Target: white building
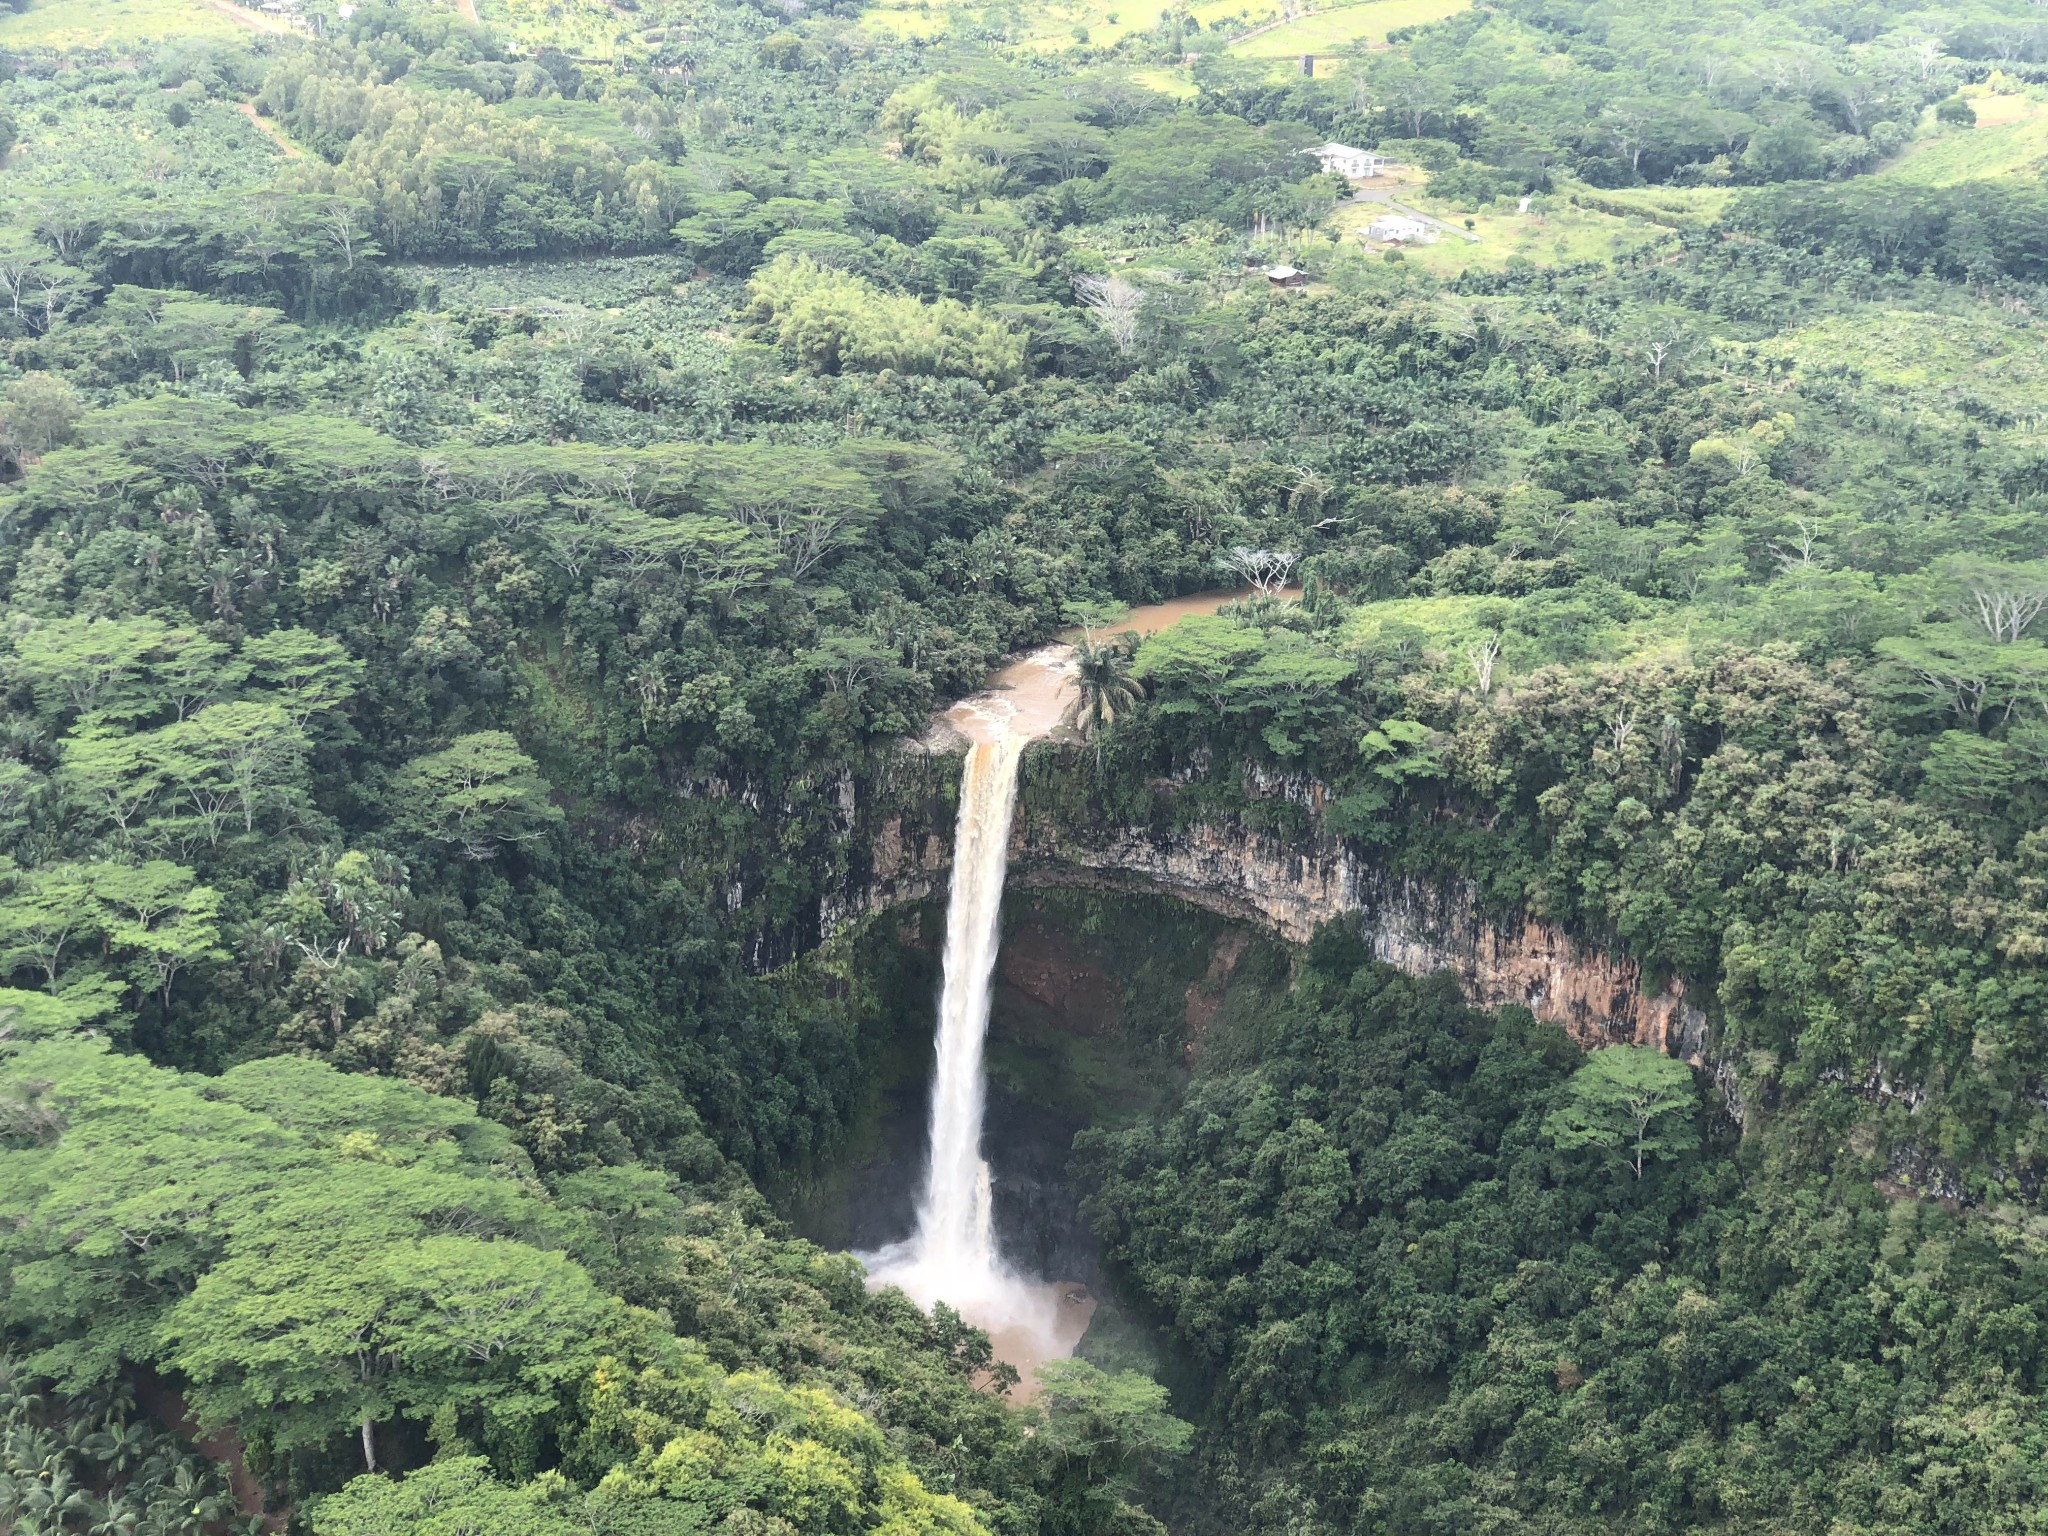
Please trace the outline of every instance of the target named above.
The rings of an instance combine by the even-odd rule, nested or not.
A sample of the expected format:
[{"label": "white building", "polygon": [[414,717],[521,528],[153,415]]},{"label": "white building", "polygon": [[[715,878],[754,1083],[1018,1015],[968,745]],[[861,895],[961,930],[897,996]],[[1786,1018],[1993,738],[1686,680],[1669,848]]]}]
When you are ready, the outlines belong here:
[{"label": "white building", "polygon": [[1436,237],[1434,230],[1419,220],[1399,214],[1389,214],[1376,219],[1367,227],[1366,237],[1370,240],[1393,244],[1432,243]]},{"label": "white building", "polygon": [[1318,158],[1322,171],[1354,179],[1372,179],[1393,168],[1394,162],[1376,153],[1332,142],[1302,152]]}]

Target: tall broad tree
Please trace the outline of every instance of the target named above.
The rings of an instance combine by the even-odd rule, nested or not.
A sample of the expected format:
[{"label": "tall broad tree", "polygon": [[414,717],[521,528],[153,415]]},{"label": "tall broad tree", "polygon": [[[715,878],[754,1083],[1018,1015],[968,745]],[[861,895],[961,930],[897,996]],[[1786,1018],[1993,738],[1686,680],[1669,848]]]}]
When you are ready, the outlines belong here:
[{"label": "tall broad tree", "polygon": [[1217,616],[1191,615],[1147,640],[1138,653],[1130,675],[1140,682],[1155,684],[1160,691],[1164,713],[1223,713],[1232,677],[1262,654],[1265,645],[1258,632]]},{"label": "tall broad tree", "polygon": [[456,848],[464,858],[474,861],[490,860],[506,848],[544,836],[563,815],[549,800],[549,786],[534,764],[506,731],[487,731],[460,737],[446,749],[416,759],[399,774],[395,786],[400,817],[412,830]]},{"label": "tall broad tree", "polygon": [[[621,1348],[635,1323],[552,1238],[558,1216],[517,1175],[523,1167],[503,1132],[464,1106],[395,1082],[350,1077],[312,1062],[267,1061],[208,1079],[181,1076],[88,1039],[9,1039],[0,1063],[0,1324],[28,1326],[40,1344],[29,1365],[73,1391],[104,1383],[133,1363],[173,1368],[191,1380],[190,1403],[205,1426],[229,1424],[281,1451],[353,1438],[374,1466],[376,1426],[396,1412],[411,1416],[444,1442],[471,1435],[513,1465],[531,1456],[538,1429],[587,1378],[602,1348]],[[33,1034],[52,1033],[51,1009],[8,1002],[0,995],[1,1026],[33,1012]]]},{"label": "tall broad tree", "polygon": [[1159,1529],[1154,1521],[1130,1501],[1139,1475],[1167,1464],[1187,1451],[1194,1427],[1170,1413],[1166,1388],[1137,1372],[1108,1373],[1082,1360],[1059,1360],[1042,1364],[1036,1373],[1047,1411],[1042,1441],[1053,1463],[1051,1499],[1058,1514],[1050,1528],[1074,1531]]},{"label": "tall broad tree", "polygon": [[[154,736],[162,742],[161,770],[189,801],[227,809],[229,825],[238,818],[244,833],[253,832],[260,817],[303,792],[301,780],[311,745],[303,728],[283,705],[251,700],[212,704]],[[214,828],[208,842],[218,840],[220,828]]]},{"label": "tall broad tree", "polygon": [[249,668],[251,679],[283,709],[297,728],[304,730],[316,716],[339,709],[348,702],[363,679],[365,664],[337,641],[301,628],[287,628],[248,638],[240,648],[240,658]]},{"label": "tall broad tree", "polygon": [[60,618],[36,625],[16,637],[9,670],[15,682],[28,686],[45,718],[92,718],[110,722],[127,722],[150,714],[162,700],[151,684],[152,662],[172,638],[172,627],[154,618]]},{"label": "tall broad tree", "polygon": [[10,972],[32,968],[41,972],[48,990],[55,992],[67,952],[81,945],[87,936],[103,932],[109,915],[96,883],[94,866],[77,863],[61,863],[14,876],[13,888],[0,902],[0,969]]},{"label": "tall broad tree", "polygon": [[[453,1180],[425,1168],[383,1171],[342,1162],[299,1181],[237,1227],[226,1254],[164,1320],[167,1361],[191,1379],[191,1406],[203,1425],[235,1424],[284,1450],[323,1445],[350,1433],[358,1439],[366,1470],[377,1470],[376,1426],[398,1411],[432,1424],[437,1438],[451,1442],[466,1426],[516,1456],[526,1431],[553,1412],[596,1363],[600,1339],[623,1313],[569,1258],[490,1231],[507,1213],[476,1202],[475,1179]],[[468,1230],[440,1231],[466,1205]]]},{"label": "tall broad tree", "polygon": [[1544,1120],[1544,1131],[1560,1149],[1595,1148],[1628,1165],[1639,1180],[1648,1162],[1675,1157],[1699,1145],[1693,1116],[1698,1100],[1690,1067],[1648,1046],[1617,1045],[1593,1051],[1567,1085],[1565,1101]]}]

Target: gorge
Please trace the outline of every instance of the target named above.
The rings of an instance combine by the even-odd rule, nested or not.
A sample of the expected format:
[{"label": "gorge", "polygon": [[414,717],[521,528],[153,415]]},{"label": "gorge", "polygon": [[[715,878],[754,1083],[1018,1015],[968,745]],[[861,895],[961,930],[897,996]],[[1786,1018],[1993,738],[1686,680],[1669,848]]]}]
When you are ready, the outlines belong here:
[{"label": "gorge", "polygon": [[[1028,1395],[1035,1364],[1069,1354],[1087,1328],[1095,1302],[1081,1285],[1021,1275],[1005,1258],[998,1241],[991,1173],[982,1145],[986,1093],[984,1054],[1001,934],[1003,894],[1010,860],[1020,773],[1026,747],[1057,732],[1075,708],[1075,652],[1067,643],[1036,650],[997,672],[988,690],[961,701],[945,713],[944,730],[965,743],[952,854],[929,1119],[928,1161],[913,1234],[865,1255],[872,1286],[898,1285],[927,1308],[942,1301],[990,1333],[1000,1359],[1020,1368]],[[1114,626],[1122,633],[1154,634],[1190,614],[1209,613],[1251,594],[1239,590],[1203,594],[1131,610]],[[1279,595],[1297,600],[1298,588]]]},{"label": "gorge", "polygon": [[[1074,818],[1050,791],[1084,766],[1082,745],[1055,739],[1025,758],[1006,856],[1011,888],[1078,888],[1166,895],[1302,944],[1326,921],[1355,925],[1377,958],[1414,976],[1450,970],[1471,1002],[1488,1008],[1516,1004],[1563,1026],[1585,1045],[1627,1041],[1657,1045],[1679,1056],[1699,1057],[1708,1049],[1708,1016],[1677,978],[1649,982],[1638,963],[1532,913],[1500,907],[1454,870],[1421,875],[1387,867],[1369,850],[1329,829],[1327,787],[1307,776],[1263,776],[1252,784],[1264,802],[1296,808],[1304,828],[1292,833],[1235,819],[1181,815],[1174,801],[1178,785],[1159,784],[1152,818]],[[873,786],[846,789],[847,829],[856,847],[846,877],[820,901],[814,932],[824,942],[882,912],[929,899],[945,886],[955,857],[937,781],[967,744],[949,716],[920,738],[905,742]]]},{"label": "gorge", "polygon": [[[999,958],[1005,890],[1071,890],[1170,898],[1301,946],[1326,921],[1355,925],[1375,958],[1416,977],[1449,971],[1475,1006],[1520,1005],[1565,1028],[1584,1046],[1631,1041],[1704,1062],[1708,1020],[1677,979],[1651,988],[1633,961],[1578,942],[1556,925],[1529,915],[1486,915],[1477,888],[1451,875],[1424,879],[1389,873],[1324,824],[1325,791],[1313,781],[1273,776],[1261,785],[1270,797],[1308,811],[1308,831],[1295,837],[1237,824],[1077,826],[1019,796],[1029,749],[1038,744],[1053,776],[1080,743],[1057,740],[1075,705],[1073,648],[1059,643],[1031,653],[996,673],[988,690],[953,705],[909,751],[942,762],[960,752],[959,791],[950,848],[933,825],[907,843],[905,814],[892,815],[872,841],[865,884],[849,891],[843,922],[947,891],[942,980],[927,1119],[927,1156],[911,1234],[862,1253],[873,1285],[898,1285],[927,1309],[941,1300],[989,1331],[1001,1357],[1028,1375],[1037,1362],[1070,1354],[1086,1330],[1095,1302],[1079,1279],[1027,1276],[1005,1256],[983,1136],[987,1094],[984,1049]],[[1148,635],[1248,594],[1210,593],[1130,611],[1114,628]],[[1227,952],[1241,937],[1219,943],[1218,959],[1228,971]],[[1199,1026],[1191,994],[1189,1050]],[[1018,1235],[1043,1249],[1049,1240],[1040,1232]],[[829,909],[819,923],[826,938],[835,930]]]}]

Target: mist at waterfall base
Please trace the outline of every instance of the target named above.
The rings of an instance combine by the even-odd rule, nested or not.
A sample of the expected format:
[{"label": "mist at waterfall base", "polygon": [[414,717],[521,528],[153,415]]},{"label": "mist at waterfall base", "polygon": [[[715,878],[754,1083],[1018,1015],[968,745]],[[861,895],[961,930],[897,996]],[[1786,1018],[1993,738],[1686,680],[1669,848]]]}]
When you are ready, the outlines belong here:
[{"label": "mist at waterfall base", "polygon": [[1064,647],[1038,652],[1005,673],[1006,692],[981,695],[954,708],[949,717],[971,742],[963,769],[947,920],[929,1130],[929,1163],[912,1236],[862,1257],[873,1286],[898,1285],[924,1308],[943,1302],[989,1333],[999,1357],[1028,1374],[1037,1363],[1069,1354],[1086,1326],[1085,1300],[1067,1287],[1022,1275],[1004,1260],[996,1240],[990,1167],[981,1152],[985,1099],[983,1051],[992,1000],[1009,837],[1023,748],[1057,724],[1072,666]]}]

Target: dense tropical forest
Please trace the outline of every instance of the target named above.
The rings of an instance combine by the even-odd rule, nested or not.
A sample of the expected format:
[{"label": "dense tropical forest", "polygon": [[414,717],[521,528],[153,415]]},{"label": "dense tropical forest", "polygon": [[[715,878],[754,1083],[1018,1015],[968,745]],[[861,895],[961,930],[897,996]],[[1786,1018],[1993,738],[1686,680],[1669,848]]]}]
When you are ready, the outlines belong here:
[{"label": "dense tropical forest", "polygon": [[[845,0],[10,0],[0,43],[0,1515],[16,1533],[1053,1536],[1504,1532],[1959,1533],[2038,1529],[2048,1471],[2048,12],[2023,0],[1359,0],[1355,3]],[[1070,1173],[1151,1356],[1085,1343],[1025,1394],[984,1333],[795,1234],[769,1198],[843,1149],[908,1005],[867,918],[831,923],[893,798],[948,793],[956,766],[902,748],[1003,658],[1080,625],[1077,722],[1025,761],[1026,802],[1077,823],[1337,836],[1392,876],[1467,883],[1483,913],[1549,921],[1702,1009],[1704,1042],[1606,1045],[1386,967],[1341,923],[1292,954],[1264,1002],[1219,1024],[1159,1104],[1078,1136]],[[1256,591],[1141,641],[1117,628],[1125,606],[1226,586]],[[1370,148],[1398,169],[1356,187],[1314,151]]]}]

